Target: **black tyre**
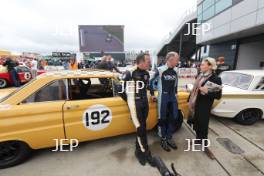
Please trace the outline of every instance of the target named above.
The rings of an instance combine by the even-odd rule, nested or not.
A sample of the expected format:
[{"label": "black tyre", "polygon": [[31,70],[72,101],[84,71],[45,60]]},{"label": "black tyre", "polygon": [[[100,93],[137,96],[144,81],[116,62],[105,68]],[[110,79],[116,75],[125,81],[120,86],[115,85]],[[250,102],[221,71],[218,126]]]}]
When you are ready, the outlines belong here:
[{"label": "black tyre", "polygon": [[8,86],[7,80],[6,80],[2,78],[0,78],[0,88],[4,88]]},{"label": "black tyre", "polygon": [[258,109],[247,109],[242,111],[235,117],[235,121],[239,123],[239,124],[246,125],[252,125],[258,121],[261,117],[262,115],[262,111]]},{"label": "black tyre", "polygon": [[[176,121],[172,120],[174,121],[170,121],[167,123],[172,123],[176,124],[174,126],[173,133],[177,132],[182,126],[183,122],[184,115],[183,114],[181,110],[178,110],[178,116]],[[158,128],[158,125],[160,124],[158,124],[153,128],[157,131],[158,135],[159,136],[161,137],[161,134]],[[169,114],[168,115],[169,117]]]},{"label": "black tyre", "polygon": [[29,157],[30,157],[32,150],[28,145],[22,142],[18,141],[8,141],[6,142],[1,142],[0,145],[0,169],[6,168],[17,165],[23,162]]}]

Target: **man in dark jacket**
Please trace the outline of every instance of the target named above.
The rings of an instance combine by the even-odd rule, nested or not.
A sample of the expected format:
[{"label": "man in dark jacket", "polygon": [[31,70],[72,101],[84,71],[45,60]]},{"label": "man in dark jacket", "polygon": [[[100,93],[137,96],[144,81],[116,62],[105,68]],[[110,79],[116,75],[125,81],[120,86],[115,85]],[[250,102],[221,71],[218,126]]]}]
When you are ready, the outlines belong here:
[{"label": "man in dark jacket", "polygon": [[112,71],[114,70],[119,73],[121,73],[121,72],[115,65],[111,60],[112,60],[112,57],[110,56],[103,56],[101,62],[98,64],[97,68],[100,69]]},{"label": "man in dark jacket", "polygon": [[20,83],[17,72],[15,67],[18,66],[18,62],[17,62],[10,58],[7,58],[3,65],[4,66],[6,66],[11,77],[15,87],[19,87],[20,85]]},{"label": "man in dark jacket", "polygon": [[230,65],[226,64],[225,62],[225,58],[223,57],[219,57],[217,60],[217,65],[216,74],[219,75],[223,72],[226,71],[231,70],[231,69]]}]

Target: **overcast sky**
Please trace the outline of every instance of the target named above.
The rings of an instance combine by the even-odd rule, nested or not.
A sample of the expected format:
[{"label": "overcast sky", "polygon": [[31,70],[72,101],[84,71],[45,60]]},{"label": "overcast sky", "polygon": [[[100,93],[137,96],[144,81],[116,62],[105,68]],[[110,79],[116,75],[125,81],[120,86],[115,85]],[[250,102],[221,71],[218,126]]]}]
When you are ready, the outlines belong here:
[{"label": "overcast sky", "polygon": [[195,6],[197,0],[107,0],[29,0],[25,1],[17,0],[1,0],[0,30],[0,50],[4,49],[14,52],[21,52],[25,51],[30,52],[49,53],[53,51],[79,51],[78,40],[78,25],[125,25],[125,50],[155,50],[167,34],[175,28],[178,20],[183,15],[185,11]]}]

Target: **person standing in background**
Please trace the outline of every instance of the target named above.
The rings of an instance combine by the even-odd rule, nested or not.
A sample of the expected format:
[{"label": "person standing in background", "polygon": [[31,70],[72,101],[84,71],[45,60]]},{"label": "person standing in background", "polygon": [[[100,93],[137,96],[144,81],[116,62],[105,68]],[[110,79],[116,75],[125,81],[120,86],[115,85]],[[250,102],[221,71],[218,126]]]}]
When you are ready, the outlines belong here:
[{"label": "person standing in background", "polygon": [[40,70],[45,70],[45,66],[48,66],[46,64],[46,60],[42,59],[41,58],[38,68]]},{"label": "person standing in background", "polygon": [[100,69],[107,70],[112,72],[114,70],[119,73],[121,73],[121,72],[115,65],[112,61],[112,57],[109,55],[107,56],[103,56],[100,63],[98,64],[97,68]]},{"label": "person standing in background", "polygon": [[71,70],[77,70],[78,69],[78,65],[76,59],[77,58],[72,58],[70,59],[69,68]]},{"label": "person standing in background", "polygon": [[35,78],[37,76],[38,64],[38,60],[37,62],[36,58],[33,58],[31,62],[31,70],[32,78]]},{"label": "person standing in background", "polygon": [[12,58],[7,58],[5,62],[4,61],[3,66],[6,66],[11,77],[14,85],[15,87],[19,87],[20,85],[20,83],[18,75],[16,70],[16,66],[18,66],[18,63],[14,58],[10,59]]},{"label": "person standing in background", "polygon": [[221,56],[222,57],[218,57],[217,62],[217,67],[216,74],[219,75],[223,72],[226,71],[231,70],[231,69],[230,65],[226,64],[225,63],[225,58]]},{"label": "person standing in background", "polygon": [[63,66],[65,70],[68,70],[69,68],[69,62],[66,60],[63,61]]},{"label": "person standing in background", "polygon": [[84,60],[81,60],[78,64],[78,69],[84,69],[85,67],[85,65]]}]

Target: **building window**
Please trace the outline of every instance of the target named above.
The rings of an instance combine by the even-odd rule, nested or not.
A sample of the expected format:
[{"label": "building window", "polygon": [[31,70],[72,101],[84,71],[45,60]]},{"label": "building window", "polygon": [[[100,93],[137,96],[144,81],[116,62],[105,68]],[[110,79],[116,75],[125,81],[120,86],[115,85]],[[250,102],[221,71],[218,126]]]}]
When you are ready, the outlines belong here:
[{"label": "building window", "polygon": [[199,14],[197,18],[197,22],[200,23],[202,23],[202,14]]},{"label": "building window", "polygon": [[244,0],[205,0],[199,4],[197,8],[197,11],[198,23],[202,23],[218,14]]},{"label": "building window", "polygon": [[204,11],[203,14],[203,18],[202,16],[203,20],[207,20],[212,17],[213,17],[215,13],[214,8],[214,6],[211,6],[211,7]]},{"label": "building window", "polygon": [[204,1],[203,2],[203,11],[205,11],[205,10],[213,5],[215,0],[206,0]]},{"label": "building window", "polygon": [[202,12],[202,2],[197,8],[197,13],[199,16]]},{"label": "building window", "polygon": [[232,6],[232,0],[220,0],[216,2],[215,7],[215,13],[217,14],[221,12],[231,6]]},{"label": "building window", "polygon": [[207,45],[203,47],[204,53],[207,53]]}]

